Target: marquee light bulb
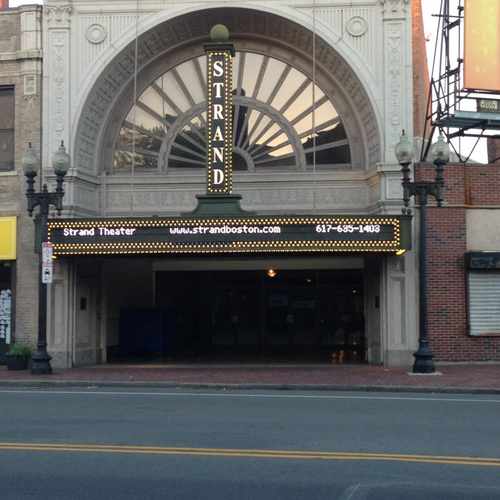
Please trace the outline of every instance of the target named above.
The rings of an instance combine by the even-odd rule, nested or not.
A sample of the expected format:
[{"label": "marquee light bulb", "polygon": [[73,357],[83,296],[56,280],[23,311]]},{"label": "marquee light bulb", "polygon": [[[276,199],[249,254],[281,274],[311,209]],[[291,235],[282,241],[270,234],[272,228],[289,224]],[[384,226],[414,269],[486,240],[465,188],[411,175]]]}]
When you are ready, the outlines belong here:
[{"label": "marquee light bulb", "polygon": [[278,274],[276,270],[272,269],[268,269],[266,275],[270,278],[275,278],[277,275]]}]

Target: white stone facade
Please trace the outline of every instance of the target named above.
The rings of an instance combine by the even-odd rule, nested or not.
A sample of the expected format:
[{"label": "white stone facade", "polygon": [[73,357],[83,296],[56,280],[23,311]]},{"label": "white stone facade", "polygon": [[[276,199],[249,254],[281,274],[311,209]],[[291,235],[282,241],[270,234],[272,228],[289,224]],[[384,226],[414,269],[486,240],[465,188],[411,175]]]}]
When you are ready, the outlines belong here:
[{"label": "white stone facade", "polygon": [[[44,71],[43,146],[45,167],[61,141],[68,145],[73,165],[67,177],[65,204],[67,216],[177,215],[195,207],[195,194],[204,192],[204,174],[152,176],[148,175],[110,175],[111,150],[116,133],[117,110],[131,98],[136,68],[138,93],[169,64],[169,58],[181,58],[202,44],[211,24],[219,19],[233,28],[237,46],[252,47],[265,42],[273,53],[290,58],[307,73],[312,51],[316,53],[315,75],[325,91],[330,92],[345,123],[354,162],[351,171],[331,171],[276,173],[235,173],[234,191],[243,195],[243,207],[263,213],[313,213],[400,214],[402,192],[399,169],[393,151],[402,129],[412,136],[412,97],[411,16],[409,0],[320,0],[312,1],[285,0],[248,1],[238,8],[221,1],[117,0],[48,0],[44,7]],[[103,285],[107,271],[101,267],[62,261],[52,288],[49,349],[59,366],[104,361],[109,311]],[[367,260],[367,291],[366,318],[374,332],[368,332],[370,360],[391,365],[409,365],[416,342],[415,258],[412,251],[404,257],[383,257],[372,274]],[[82,316],[77,307],[83,292],[90,306]],[[137,68],[133,57],[136,38],[139,42]]]}]

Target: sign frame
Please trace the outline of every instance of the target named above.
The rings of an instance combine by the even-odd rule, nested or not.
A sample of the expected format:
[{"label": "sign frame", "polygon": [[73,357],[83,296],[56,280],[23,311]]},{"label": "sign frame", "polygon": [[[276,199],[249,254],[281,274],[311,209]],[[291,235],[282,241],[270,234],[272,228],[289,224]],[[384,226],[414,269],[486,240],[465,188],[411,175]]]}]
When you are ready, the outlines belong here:
[{"label": "sign frame", "polygon": [[[464,47],[463,59],[464,63],[463,82],[464,89],[471,92],[500,94],[500,39],[496,36],[498,29],[497,23],[500,16],[500,0],[464,0]],[[495,41],[497,46],[492,46]]]},{"label": "sign frame", "polygon": [[230,44],[210,44],[205,46],[207,57],[207,146],[207,194],[218,194],[231,195],[233,186],[232,178],[233,170],[233,137],[232,114],[232,59],[234,55],[234,46]]}]

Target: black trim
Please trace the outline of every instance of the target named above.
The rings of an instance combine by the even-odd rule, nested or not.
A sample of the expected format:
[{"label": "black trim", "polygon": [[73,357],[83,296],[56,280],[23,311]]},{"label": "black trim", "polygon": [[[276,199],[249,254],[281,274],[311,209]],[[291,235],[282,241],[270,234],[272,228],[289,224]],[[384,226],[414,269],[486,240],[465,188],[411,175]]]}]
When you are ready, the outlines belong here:
[{"label": "black trim", "polygon": [[500,270],[500,252],[469,252],[465,254],[465,259],[466,269],[473,270]]}]

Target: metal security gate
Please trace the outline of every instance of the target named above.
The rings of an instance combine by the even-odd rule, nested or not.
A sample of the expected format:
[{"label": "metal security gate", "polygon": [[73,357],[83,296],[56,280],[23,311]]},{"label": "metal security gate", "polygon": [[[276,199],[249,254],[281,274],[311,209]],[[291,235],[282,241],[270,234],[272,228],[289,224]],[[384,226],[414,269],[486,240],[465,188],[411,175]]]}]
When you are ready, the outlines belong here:
[{"label": "metal security gate", "polygon": [[489,271],[477,272],[469,271],[468,275],[469,329],[469,334],[475,336],[493,334],[500,334],[500,272],[496,271],[490,272]]}]

